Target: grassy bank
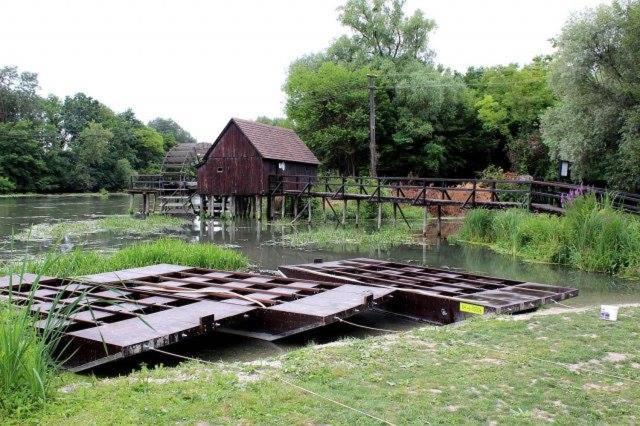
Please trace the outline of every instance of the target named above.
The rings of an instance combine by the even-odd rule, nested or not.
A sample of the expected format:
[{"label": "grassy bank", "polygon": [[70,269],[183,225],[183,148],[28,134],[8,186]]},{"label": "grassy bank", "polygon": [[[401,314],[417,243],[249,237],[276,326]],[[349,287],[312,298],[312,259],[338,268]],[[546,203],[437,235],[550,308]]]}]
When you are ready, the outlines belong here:
[{"label": "grassy bank", "polygon": [[617,323],[600,321],[596,310],[552,316],[539,316],[524,320],[481,318],[463,323],[458,327],[424,328],[403,334],[344,341],[329,346],[304,348],[280,357],[252,363],[219,362],[214,365],[186,362],[175,368],[160,368],[133,373],[125,377],[98,379],[89,376],[65,375],[54,400],[41,410],[24,417],[12,419],[14,423],[69,424],[381,424],[375,420],[307,393],[287,383],[295,384],[396,424],[456,423],[540,423],[556,421],[562,424],[589,423],[636,423],[640,418],[640,388],[635,381],[640,367],[640,357],[637,352],[639,308],[623,308]]},{"label": "grassy bank", "polygon": [[145,218],[137,218],[127,215],[115,215],[98,219],[69,222],[49,223],[36,224],[16,234],[14,238],[21,241],[56,240],[66,237],[77,237],[102,232],[110,232],[122,234],[145,235],[166,231],[179,231],[187,222],[182,218],[160,215],[152,215]]},{"label": "grassy bank", "polygon": [[[63,254],[49,255],[42,259],[27,262],[23,265],[17,265],[13,269],[25,267],[26,271],[51,276],[75,276],[150,265],[160,263],[176,264],[215,269],[234,270],[246,268],[248,260],[245,256],[235,251],[212,244],[191,244],[181,240],[170,238],[164,238],[151,242],[139,243],[128,246],[112,253],[104,253],[79,249]],[[8,266],[4,268],[6,273],[10,269]]]},{"label": "grassy bank", "polygon": [[[10,417],[18,417],[37,408],[52,397],[52,386],[60,379],[55,372],[55,360],[51,359],[52,347],[56,345],[59,331],[54,327],[46,327],[44,334],[37,335],[33,324],[34,319],[29,313],[30,302],[22,309],[0,302],[0,419],[5,420]],[[163,239],[153,242],[135,244],[110,254],[78,250],[65,254],[48,256],[44,259],[33,261],[25,261],[19,264],[7,265],[0,269],[0,276],[12,273],[30,272],[42,275],[63,276],[75,276],[149,265],[159,263],[170,263],[218,269],[235,270],[246,268],[248,261],[244,256],[234,251],[211,244],[191,244],[175,239]],[[54,324],[55,318],[65,317],[74,312],[73,304],[67,306],[59,305],[54,301],[47,324]]]},{"label": "grassy bank", "polygon": [[403,245],[412,244],[416,242],[416,232],[411,230],[403,223],[402,225],[382,227],[380,230],[349,227],[323,226],[306,230],[297,231],[289,234],[283,235],[282,239],[282,243],[290,247],[299,248],[309,247],[320,248],[334,248],[338,247],[343,248],[378,248],[383,249]]},{"label": "grassy bank", "polygon": [[640,219],[636,216],[615,210],[608,201],[600,203],[592,196],[585,196],[576,199],[567,206],[565,216],[555,216],[544,214],[536,214],[517,209],[494,211],[479,209],[473,210],[468,213],[459,232],[451,238],[452,241],[485,245],[495,251],[519,257],[528,261],[561,264],[589,271],[609,273],[639,279],[640,275]]}]

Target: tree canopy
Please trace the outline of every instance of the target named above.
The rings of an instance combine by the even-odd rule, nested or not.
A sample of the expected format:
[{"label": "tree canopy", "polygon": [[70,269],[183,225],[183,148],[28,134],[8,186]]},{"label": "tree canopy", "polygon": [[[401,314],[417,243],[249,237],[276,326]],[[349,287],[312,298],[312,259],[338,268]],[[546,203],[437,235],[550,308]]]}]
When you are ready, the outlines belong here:
[{"label": "tree canopy", "polygon": [[83,93],[79,93],[61,100],[53,96],[45,98],[38,95],[38,81],[36,73],[20,72],[14,67],[0,68],[0,192],[19,191],[41,191],[50,192],[73,191],[94,191],[100,189],[117,190],[126,187],[133,173],[158,171],[166,149],[175,143],[196,141],[172,119],[156,119],[146,126],[136,118],[134,113],[130,110],[117,114],[97,100]]},{"label": "tree canopy", "polygon": [[573,173],[579,179],[604,183],[624,189],[640,188],[640,1],[615,1],[610,5],[604,5],[576,16],[567,23],[562,33],[555,41],[557,53],[551,65],[550,85],[559,99],[558,104],[546,112],[542,119],[544,141],[549,148],[553,157],[573,161]]}]

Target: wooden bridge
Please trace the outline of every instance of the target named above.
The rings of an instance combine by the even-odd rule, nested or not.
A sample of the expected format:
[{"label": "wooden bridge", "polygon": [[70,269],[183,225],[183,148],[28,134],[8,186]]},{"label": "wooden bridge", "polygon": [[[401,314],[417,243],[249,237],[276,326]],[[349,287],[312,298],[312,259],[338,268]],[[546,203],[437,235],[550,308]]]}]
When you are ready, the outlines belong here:
[{"label": "wooden bridge", "polygon": [[[478,207],[489,208],[525,208],[532,211],[563,214],[566,201],[582,193],[593,193],[600,199],[611,197],[613,204],[622,210],[633,213],[640,213],[640,195],[621,192],[614,192],[600,188],[580,186],[564,183],[527,180],[461,179],[394,177],[366,177],[271,175],[269,186],[270,190],[267,215],[272,220],[275,215],[272,199],[278,196],[293,199],[293,222],[304,216],[311,220],[313,199],[321,199],[324,218],[330,210],[336,220],[344,224],[346,220],[348,201],[356,201],[356,225],[361,221],[360,206],[362,202],[377,203],[377,226],[381,227],[383,203],[393,204],[393,215],[395,221],[399,215],[410,226],[402,209],[403,205],[424,207],[423,231],[425,232],[429,213],[436,215],[439,231],[443,215],[455,210]],[[285,216],[284,207],[280,213]]]}]

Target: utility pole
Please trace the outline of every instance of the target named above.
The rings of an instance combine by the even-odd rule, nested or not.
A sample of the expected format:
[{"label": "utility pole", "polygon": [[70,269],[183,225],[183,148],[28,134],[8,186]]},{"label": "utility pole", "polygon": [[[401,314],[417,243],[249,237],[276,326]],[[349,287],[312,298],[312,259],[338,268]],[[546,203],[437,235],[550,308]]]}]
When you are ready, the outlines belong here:
[{"label": "utility pole", "polygon": [[371,177],[377,177],[377,167],[378,157],[376,143],[376,124],[375,111],[376,113],[375,96],[376,89],[375,80],[376,76],[372,74],[368,74],[369,88],[369,120],[370,142],[370,173]]}]

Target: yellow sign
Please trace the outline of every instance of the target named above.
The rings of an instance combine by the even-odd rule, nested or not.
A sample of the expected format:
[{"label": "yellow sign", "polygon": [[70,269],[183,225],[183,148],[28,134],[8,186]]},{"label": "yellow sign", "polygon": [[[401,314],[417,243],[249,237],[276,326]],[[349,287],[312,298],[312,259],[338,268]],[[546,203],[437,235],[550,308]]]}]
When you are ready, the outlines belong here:
[{"label": "yellow sign", "polygon": [[482,306],[466,303],[461,302],[460,305],[460,311],[479,315],[483,315],[486,309]]}]

